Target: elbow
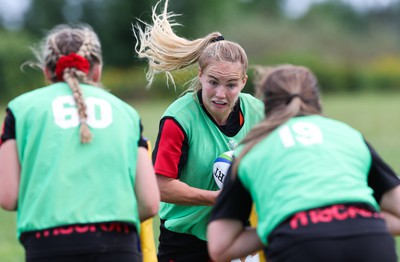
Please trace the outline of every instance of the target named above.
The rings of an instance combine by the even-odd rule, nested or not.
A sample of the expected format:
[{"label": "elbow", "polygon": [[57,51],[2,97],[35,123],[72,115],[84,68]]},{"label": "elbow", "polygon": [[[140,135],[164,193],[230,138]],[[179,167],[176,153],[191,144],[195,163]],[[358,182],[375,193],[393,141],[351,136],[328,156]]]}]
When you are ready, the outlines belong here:
[{"label": "elbow", "polygon": [[15,201],[9,198],[10,197],[4,197],[3,195],[1,196],[0,197],[0,207],[3,209],[7,211],[15,211],[17,207],[17,203],[16,199]]},{"label": "elbow", "polygon": [[154,193],[154,197],[152,202],[148,205],[149,215],[151,217],[152,217],[158,214],[160,203],[160,195],[159,191],[156,191],[156,193]]},{"label": "elbow", "polygon": [[212,232],[213,230],[213,226],[209,226],[207,232],[207,239],[208,237],[207,244],[208,252],[210,257],[214,262],[225,261],[229,261],[229,258],[227,257],[226,250],[226,243],[224,243],[224,239],[219,237],[217,232]]},{"label": "elbow", "polygon": [[160,189],[160,201],[169,203],[174,202],[171,199],[171,198],[168,193],[169,192],[167,192],[164,190]]},{"label": "elbow", "polygon": [[161,177],[160,179],[160,175],[156,175],[157,179],[157,183],[159,195],[158,194],[160,201],[165,202],[170,202],[169,195],[169,190],[168,192],[169,187],[162,183],[163,181]]},{"label": "elbow", "polygon": [[214,245],[213,245],[209,243],[208,244],[208,249],[209,255],[212,260],[212,261],[216,262],[221,261],[223,261],[221,256],[221,252],[222,253],[220,249]]},{"label": "elbow", "polygon": [[209,243],[208,248],[209,255],[213,262],[223,262],[231,260],[226,256],[226,255],[224,251],[225,250],[220,247],[222,246],[214,245],[213,245]]},{"label": "elbow", "polygon": [[146,206],[145,210],[144,212],[140,212],[140,221],[142,222],[153,217],[158,214],[159,208],[159,201],[158,201],[156,202],[155,202],[150,205]]},{"label": "elbow", "polygon": [[156,214],[157,216],[157,214],[159,210],[159,201],[155,202],[150,208],[149,206],[149,217],[154,217]]},{"label": "elbow", "polygon": [[14,205],[5,205],[1,204],[1,208],[6,211],[16,211],[16,206]]}]

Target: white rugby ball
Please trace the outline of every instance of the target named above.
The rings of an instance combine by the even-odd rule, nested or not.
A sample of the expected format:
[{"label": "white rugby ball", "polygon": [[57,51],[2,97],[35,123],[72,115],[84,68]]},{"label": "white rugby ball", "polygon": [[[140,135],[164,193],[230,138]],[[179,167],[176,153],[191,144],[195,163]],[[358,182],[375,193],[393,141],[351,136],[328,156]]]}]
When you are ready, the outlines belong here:
[{"label": "white rugby ball", "polygon": [[221,189],[223,185],[223,183],[233,159],[233,150],[222,153],[214,162],[213,167],[213,176],[216,183],[219,188]]}]

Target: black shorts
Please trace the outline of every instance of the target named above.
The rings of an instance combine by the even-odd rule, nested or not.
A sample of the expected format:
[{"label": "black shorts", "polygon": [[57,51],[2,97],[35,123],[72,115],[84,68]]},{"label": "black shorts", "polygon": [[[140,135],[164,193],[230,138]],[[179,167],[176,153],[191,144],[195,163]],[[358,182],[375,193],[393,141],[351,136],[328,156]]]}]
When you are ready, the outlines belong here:
[{"label": "black shorts", "polygon": [[389,234],[375,234],[373,235],[362,235],[350,237],[337,238],[327,239],[307,240],[295,244],[283,252],[267,258],[267,262],[318,262],[322,261],[327,262],[353,262],[357,261],[368,262],[375,262],[379,261],[392,262],[397,262],[394,240]]},{"label": "black shorts", "polygon": [[300,212],[292,216],[282,223],[275,229],[271,233],[268,239],[269,245],[265,250],[268,262],[288,262],[292,261],[301,262],[311,262],[315,261],[334,262],[338,261],[343,262],[351,262],[355,261],[372,262],[378,261],[393,262],[397,262],[396,252],[394,239],[389,233],[381,214],[366,204],[341,204],[328,206]]},{"label": "black shorts", "polygon": [[76,262],[91,261],[96,261],[100,262],[111,261],[127,262],[142,261],[142,256],[140,244],[140,239],[134,226],[123,223],[112,222],[108,223],[77,225],[71,225],[32,232],[22,233],[20,240],[25,249],[26,262],[63,262],[72,261]]},{"label": "black shorts", "polygon": [[207,262],[211,260],[208,254],[207,242],[200,239],[192,235],[180,233],[173,232],[165,228],[163,219],[161,220],[160,227],[160,234],[159,239],[158,254],[157,254],[159,262],[187,262],[191,261],[202,262]]}]

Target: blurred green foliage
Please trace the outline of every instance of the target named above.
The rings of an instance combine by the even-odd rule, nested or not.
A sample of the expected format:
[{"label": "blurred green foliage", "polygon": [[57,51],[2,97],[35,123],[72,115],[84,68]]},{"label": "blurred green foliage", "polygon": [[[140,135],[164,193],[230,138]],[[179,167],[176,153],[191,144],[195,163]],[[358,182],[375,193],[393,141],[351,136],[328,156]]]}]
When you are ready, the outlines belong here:
[{"label": "blurred green foliage", "polygon": [[34,38],[24,32],[10,32],[0,29],[0,91],[1,89],[0,100],[4,100],[5,98],[9,98],[26,91],[42,82],[42,74],[27,74],[23,72],[21,66],[29,58],[31,53],[29,47],[34,39]]},{"label": "blurred green foliage", "polygon": [[[315,5],[303,16],[295,19],[287,17],[282,7],[284,1],[274,0],[216,0],[170,0],[169,10],[182,15],[175,17],[175,21],[183,25],[175,27],[177,34],[189,39],[194,39],[215,31],[221,32],[227,39],[237,42],[243,46],[248,54],[250,65],[270,65],[286,63],[299,64],[310,67],[317,75],[323,92],[358,92],[368,90],[391,91],[400,89],[400,35],[398,31],[400,23],[400,3],[396,2],[384,8],[358,12],[341,1],[328,0]],[[24,17],[23,26],[18,30],[6,30],[5,24],[0,31],[0,101],[6,101],[24,92],[45,85],[41,71],[26,67],[22,72],[20,67],[23,62],[34,59],[28,47],[38,42],[55,24],[63,23],[86,22],[93,26],[103,44],[104,65],[103,83],[112,92],[126,99],[140,99],[150,97],[178,96],[183,90],[182,85],[196,75],[196,69],[177,73],[176,88],[170,83],[168,88],[164,76],[157,77],[151,88],[146,88],[145,71],[145,64],[136,57],[134,50],[135,41],[131,25],[140,19],[146,22],[150,22],[152,6],[158,1],[139,0],[135,1],[115,0],[111,1],[99,0],[32,0],[31,5]],[[253,92],[251,71],[249,71],[250,80],[244,91]]]}]

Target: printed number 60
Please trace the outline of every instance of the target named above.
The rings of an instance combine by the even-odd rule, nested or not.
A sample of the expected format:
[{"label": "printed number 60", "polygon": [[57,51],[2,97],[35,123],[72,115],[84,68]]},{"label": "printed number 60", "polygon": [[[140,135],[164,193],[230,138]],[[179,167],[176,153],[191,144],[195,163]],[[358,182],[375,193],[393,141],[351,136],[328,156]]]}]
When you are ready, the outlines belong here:
[{"label": "printed number 60", "polygon": [[[66,129],[75,127],[79,125],[79,119],[76,104],[72,96],[60,96],[53,100],[52,105],[52,109],[55,122],[60,128]],[[105,128],[112,123],[112,110],[111,106],[108,101],[98,98],[90,97],[85,100],[87,108],[87,123],[90,127],[95,128]]]}]

